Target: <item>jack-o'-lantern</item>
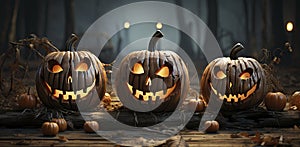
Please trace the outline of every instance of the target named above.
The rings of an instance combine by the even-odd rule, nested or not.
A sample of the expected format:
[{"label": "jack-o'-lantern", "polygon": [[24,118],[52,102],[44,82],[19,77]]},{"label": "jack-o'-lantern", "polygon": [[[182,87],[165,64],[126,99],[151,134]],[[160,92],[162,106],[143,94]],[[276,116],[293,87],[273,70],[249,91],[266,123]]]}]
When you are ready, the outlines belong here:
[{"label": "jack-o'-lantern", "polygon": [[105,92],[106,80],[106,74],[104,68],[102,64],[96,56],[91,53],[87,51],[76,51],[74,45],[78,39],[76,35],[73,34],[67,42],[66,46],[69,51],[65,51],[53,52],[49,54],[45,57],[43,62],[40,66],[37,72],[36,77],[36,84],[37,92],[41,100],[45,106],[62,110],[73,110],[77,111],[79,106],[83,110],[89,110],[95,107],[100,103],[100,99],[104,96]]},{"label": "jack-o'-lantern", "polygon": [[264,71],[259,62],[252,58],[242,57],[237,57],[236,53],[243,49],[243,46],[238,42],[232,49],[229,57],[218,58],[209,63],[202,75],[201,84],[201,90],[204,100],[208,103],[210,99],[214,98],[214,100],[223,101],[222,110],[239,110],[246,109],[257,106],[262,102],[264,97],[266,93],[266,79]]},{"label": "jack-o'-lantern", "polygon": [[117,93],[122,103],[126,106],[130,105],[130,109],[142,112],[147,112],[151,111],[154,112],[169,111],[173,111],[180,103],[180,99],[184,99],[188,90],[189,85],[189,81],[188,72],[185,64],[181,58],[175,52],[171,51],[159,51],[155,50],[155,46],[157,42],[163,35],[159,30],[152,36],[147,50],[136,51],[129,54],[122,60],[120,67],[117,74],[118,76],[116,87]]}]

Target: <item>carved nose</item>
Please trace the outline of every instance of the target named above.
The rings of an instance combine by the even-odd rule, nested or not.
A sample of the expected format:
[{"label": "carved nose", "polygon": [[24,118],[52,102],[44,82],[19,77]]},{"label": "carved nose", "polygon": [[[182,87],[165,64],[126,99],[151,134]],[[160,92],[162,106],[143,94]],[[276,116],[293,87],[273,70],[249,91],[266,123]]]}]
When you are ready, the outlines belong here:
[{"label": "carved nose", "polygon": [[68,76],[68,84],[71,84],[72,82],[72,77],[70,76]]},{"label": "carved nose", "polygon": [[151,78],[149,76],[146,80],[146,84],[147,86],[151,86]]}]

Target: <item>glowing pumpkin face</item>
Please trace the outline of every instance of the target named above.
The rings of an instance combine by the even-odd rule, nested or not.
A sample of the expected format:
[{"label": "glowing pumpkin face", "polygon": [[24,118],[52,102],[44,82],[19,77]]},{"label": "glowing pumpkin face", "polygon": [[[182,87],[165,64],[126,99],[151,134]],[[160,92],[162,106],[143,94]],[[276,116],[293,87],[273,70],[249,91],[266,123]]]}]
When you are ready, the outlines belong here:
[{"label": "glowing pumpkin face", "polygon": [[265,75],[263,69],[260,65],[255,59],[251,58],[245,58],[241,57],[237,58],[235,54],[243,48],[239,43],[233,49],[231,53],[231,57],[218,58],[211,62],[206,68],[203,74],[201,81],[201,90],[204,98],[207,102],[213,97],[223,101],[223,110],[232,110],[247,109],[252,107],[257,106],[262,102],[265,94],[266,94],[265,81]]},{"label": "glowing pumpkin face", "polygon": [[[120,80],[116,81],[119,82],[116,87],[118,95],[123,104],[130,104],[136,108],[141,107],[146,109],[144,110],[151,110],[146,107],[152,107],[155,105],[159,106],[154,111],[170,111],[174,110],[177,106],[181,96],[182,86],[183,83],[187,89],[188,75],[187,70],[185,65],[181,58],[174,52],[170,51],[153,51],[143,50],[130,53],[124,58],[120,65],[119,74]],[[181,82],[184,78],[187,82]]]},{"label": "glowing pumpkin face", "polygon": [[[98,105],[105,92],[106,74],[101,62],[98,59],[98,58],[91,53],[86,51],[69,51],[63,52],[53,52],[47,55],[44,60],[38,71],[36,79],[36,86],[38,94],[44,105],[53,108],[63,109],[70,110],[77,110],[77,105],[81,105],[81,108],[85,108],[89,109]],[[72,46],[75,40],[73,36],[73,38],[71,38]]]},{"label": "glowing pumpkin face", "polygon": [[[177,85],[179,80],[178,76],[173,75],[173,66],[168,62],[170,61],[160,61],[164,64],[160,66],[159,64],[160,59],[153,57],[159,54],[159,52],[155,51],[157,52],[149,52],[149,53],[152,58],[147,59],[136,63],[133,66],[131,72],[130,70],[129,80],[127,84],[127,85],[129,89],[136,99],[147,101],[151,100],[153,101],[167,98],[173,92]],[[156,82],[154,81],[160,78],[162,82]],[[149,63],[153,63],[152,65],[149,65]],[[155,61],[157,62],[158,60],[158,63],[155,63]],[[151,89],[151,88],[155,88],[156,89]]]}]

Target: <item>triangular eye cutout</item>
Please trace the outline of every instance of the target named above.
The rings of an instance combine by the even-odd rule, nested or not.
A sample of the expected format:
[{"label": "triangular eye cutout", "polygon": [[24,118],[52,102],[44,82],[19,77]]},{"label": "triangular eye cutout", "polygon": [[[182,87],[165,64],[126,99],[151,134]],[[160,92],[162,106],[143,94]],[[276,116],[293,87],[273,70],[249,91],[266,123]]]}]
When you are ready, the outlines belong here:
[{"label": "triangular eye cutout", "polygon": [[214,68],[213,72],[215,77],[217,78],[215,79],[223,79],[227,77],[225,73],[223,71],[219,66],[218,66],[214,67]]},{"label": "triangular eye cutout", "polygon": [[84,58],[81,62],[78,62],[80,63],[76,65],[75,70],[78,71],[87,71],[89,69],[90,65],[90,60],[88,58]]},{"label": "triangular eye cutout", "polygon": [[250,78],[251,78],[253,71],[253,69],[249,68],[248,68],[242,72],[239,76],[241,80],[246,80]]},{"label": "triangular eye cutout", "polygon": [[221,70],[216,73],[216,77],[219,79],[223,79],[226,78],[226,74],[222,71]]},{"label": "triangular eye cutout", "polygon": [[159,77],[164,77],[165,78],[169,76],[170,72],[168,66],[163,66],[163,67],[159,69],[156,73],[156,75],[161,76]]},{"label": "triangular eye cutout", "polygon": [[48,70],[53,73],[58,73],[64,70],[63,69],[61,66],[56,60],[52,59],[48,61]]},{"label": "triangular eye cutout", "polygon": [[134,74],[143,74],[144,72],[144,70],[142,65],[139,61],[138,63],[135,63],[133,67],[131,72]]}]

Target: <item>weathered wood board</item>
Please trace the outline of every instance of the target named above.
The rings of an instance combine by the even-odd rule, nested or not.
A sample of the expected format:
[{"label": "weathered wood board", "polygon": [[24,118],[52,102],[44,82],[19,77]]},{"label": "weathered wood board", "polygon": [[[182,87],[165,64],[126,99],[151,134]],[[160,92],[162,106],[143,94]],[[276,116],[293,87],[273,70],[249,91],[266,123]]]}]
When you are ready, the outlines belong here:
[{"label": "weathered wood board", "polygon": [[[46,137],[42,136],[40,128],[30,129],[12,129],[2,128],[0,136],[0,145],[3,146],[67,146],[98,146],[102,147],[111,146],[119,146],[112,142],[111,142],[96,134],[92,134],[84,133],[83,130],[77,130],[61,132],[55,137]],[[218,133],[210,134],[206,134],[201,132],[188,130],[180,131],[180,134],[188,145],[192,147],[205,146],[203,147],[212,146],[252,146],[259,145],[251,138],[255,136],[256,131],[249,131],[243,132],[249,134],[249,137],[233,137],[233,134],[241,132],[235,131],[219,131]],[[282,136],[284,142],[278,145],[285,146],[300,146],[300,129],[280,129],[264,128],[259,131],[264,136],[277,137]]]}]

